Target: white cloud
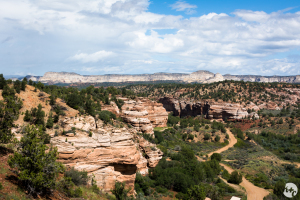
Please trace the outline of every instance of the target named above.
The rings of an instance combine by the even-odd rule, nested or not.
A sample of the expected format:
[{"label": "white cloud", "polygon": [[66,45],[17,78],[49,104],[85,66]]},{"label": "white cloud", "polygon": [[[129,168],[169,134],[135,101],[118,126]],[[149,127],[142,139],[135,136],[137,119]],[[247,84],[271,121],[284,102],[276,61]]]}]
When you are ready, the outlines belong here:
[{"label": "white cloud", "polygon": [[197,11],[194,10],[198,7],[195,5],[194,5],[187,3],[184,1],[179,0],[174,3],[175,4],[170,5],[171,8],[177,11],[185,11],[186,14],[193,14]]},{"label": "white cloud", "polygon": [[[75,68],[80,71],[85,70],[86,73],[145,73],[151,73],[159,71],[174,72],[189,72],[202,69],[223,73],[234,73],[247,74],[260,73],[266,75],[287,75],[299,72],[300,59],[288,58],[290,50],[299,55],[300,39],[300,12],[290,13],[281,11],[268,13],[262,11],[238,10],[232,13],[211,13],[188,18],[181,16],[154,13],[147,10],[150,4],[150,0],[55,0],[51,1],[31,0],[0,0],[0,56],[0,66],[9,66],[2,71],[11,75],[15,70],[26,73],[42,74],[48,71],[70,71]],[[182,1],[178,1],[171,6],[175,10],[187,12],[194,11],[197,7]],[[173,34],[159,34],[159,29],[174,29],[178,31]],[[79,54],[73,52],[79,49]],[[280,54],[280,58],[275,57]]]},{"label": "white cloud", "polygon": [[77,54],[71,57],[70,60],[75,60],[80,61],[84,63],[92,62],[94,62],[92,63],[97,62],[114,54],[113,53],[113,52],[106,51],[102,50],[103,51],[100,51],[90,54],[83,53]]}]

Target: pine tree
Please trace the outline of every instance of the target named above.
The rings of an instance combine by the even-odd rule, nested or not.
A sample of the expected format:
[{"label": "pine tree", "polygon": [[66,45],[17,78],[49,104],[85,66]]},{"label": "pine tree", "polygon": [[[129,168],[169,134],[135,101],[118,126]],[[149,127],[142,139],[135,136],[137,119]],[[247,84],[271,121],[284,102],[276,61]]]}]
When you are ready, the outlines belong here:
[{"label": "pine tree", "polygon": [[1,89],[5,88],[3,87],[7,85],[5,78],[4,79],[3,74],[0,74],[0,89]]},{"label": "pine tree", "polygon": [[21,82],[18,80],[17,79],[14,83],[14,87],[17,93],[20,93],[21,86]]},{"label": "pine tree", "polygon": [[52,112],[50,111],[48,119],[46,125],[47,128],[52,128],[53,126],[53,121]]},{"label": "pine tree", "polygon": [[21,90],[24,91],[25,91],[27,83],[27,79],[25,77],[21,83]]},{"label": "pine tree", "polygon": [[36,112],[36,119],[35,123],[36,125],[40,125],[44,126],[45,122],[44,121],[45,113],[46,112],[42,111],[42,105],[40,104],[39,103],[38,108]]},{"label": "pine tree", "polygon": [[30,120],[30,114],[28,110],[26,110],[25,115],[23,119],[24,121],[29,122]]},{"label": "pine tree", "polygon": [[38,195],[47,193],[51,192],[51,189],[54,189],[56,184],[56,180],[60,172],[63,172],[64,168],[62,164],[57,162],[56,161],[58,154],[57,149],[52,147],[49,149],[44,143],[43,139],[41,139],[42,134],[42,130],[40,128],[38,129],[34,126],[27,126],[25,130],[25,134],[22,138],[17,151],[9,158],[8,163],[10,167],[17,169],[18,175],[18,179],[23,183],[30,195]]}]

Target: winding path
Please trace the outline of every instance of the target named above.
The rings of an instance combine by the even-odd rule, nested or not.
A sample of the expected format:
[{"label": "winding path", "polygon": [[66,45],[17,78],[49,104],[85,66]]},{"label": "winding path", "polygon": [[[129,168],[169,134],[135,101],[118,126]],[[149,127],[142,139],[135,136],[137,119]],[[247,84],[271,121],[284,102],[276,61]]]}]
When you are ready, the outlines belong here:
[{"label": "winding path", "polygon": [[[246,189],[247,197],[248,200],[263,200],[263,198],[269,194],[269,191],[266,190],[262,188],[260,188],[254,185],[246,179],[243,176],[242,182],[240,185],[244,187]],[[231,147],[232,147],[237,143],[237,139],[234,136],[229,129],[226,129],[227,133],[229,136],[229,144],[226,146],[222,148],[208,154],[209,158],[213,153],[222,153],[222,152],[227,150]],[[221,167],[222,166],[231,174],[234,170],[228,166],[224,164],[220,163]],[[233,185],[228,183],[230,186]],[[236,189],[237,189],[237,187],[233,187]],[[225,182],[227,183],[227,181]]]}]

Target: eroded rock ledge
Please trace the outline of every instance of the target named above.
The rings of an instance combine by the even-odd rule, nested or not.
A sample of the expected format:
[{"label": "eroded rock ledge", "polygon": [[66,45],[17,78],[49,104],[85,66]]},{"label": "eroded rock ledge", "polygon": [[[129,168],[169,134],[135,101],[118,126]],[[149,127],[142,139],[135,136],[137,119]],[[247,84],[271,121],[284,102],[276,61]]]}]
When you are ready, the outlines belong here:
[{"label": "eroded rock ledge", "polygon": [[[241,119],[249,116],[250,117],[254,116],[255,118],[259,118],[259,117],[256,112],[248,113],[246,108],[243,107],[243,105],[237,103],[215,102],[211,102],[213,101],[209,102],[210,105],[210,109],[208,113],[208,117],[211,119]],[[171,97],[165,97],[160,99],[160,101],[163,105],[166,110],[168,111],[172,111],[175,116],[181,116],[179,117],[190,116],[195,116],[199,115],[204,114],[204,106],[205,102],[203,101],[192,101],[178,100]]]},{"label": "eroded rock ledge", "polygon": [[[70,131],[74,126],[76,129],[74,134],[68,134],[64,136],[59,136],[51,138],[51,143],[58,148],[59,156],[58,161],[70,167],[73,167],[78,170],[86,170],[89,175],[93,174],[98,186],[104,191],[108,192],[114,187],[115,181],[126,182],[126,187],[131,187],[133,191],[136,172],[139,171],[143,174],[148,174],[148,167],[155,167],[162,157],[162,152],[154,145],[136,135],[136,129],[120,128],[116,128],[112,126],[103,126],[103,122],[99,120],[96,122],[93,117],[89,116],[86,117],[78,117],[66,118],[61,121],[65,131]],[[90,130],[92,134],[90,138],[89,134]],[[143,152],[147,158],[143,157]]]}]

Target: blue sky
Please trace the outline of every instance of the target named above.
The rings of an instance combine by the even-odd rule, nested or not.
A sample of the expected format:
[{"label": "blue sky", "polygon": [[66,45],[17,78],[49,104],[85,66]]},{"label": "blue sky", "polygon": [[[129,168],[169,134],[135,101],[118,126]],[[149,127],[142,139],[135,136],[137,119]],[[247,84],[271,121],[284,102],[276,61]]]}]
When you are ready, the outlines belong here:
[{"label": "blue sky", "polygon": [[108,74],[131,74],[165,72],[173,72],[188,73],[199,70],[207,70],[214,73],[229,74],[288,75],[300,74],[300,0],[290,0],[286,1],[280,0],[267,1],[263,0],[241,1],[242,0],[223,1],[219,0],[203,1],[113,0],[10,0],[0,0],[0,73],[7,75],[42,75],[48,71],[61,71],[74,72],[85,75]]}]

